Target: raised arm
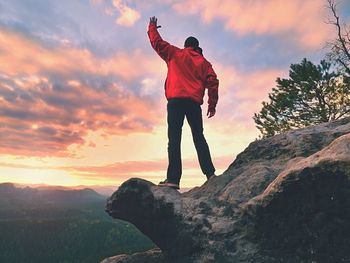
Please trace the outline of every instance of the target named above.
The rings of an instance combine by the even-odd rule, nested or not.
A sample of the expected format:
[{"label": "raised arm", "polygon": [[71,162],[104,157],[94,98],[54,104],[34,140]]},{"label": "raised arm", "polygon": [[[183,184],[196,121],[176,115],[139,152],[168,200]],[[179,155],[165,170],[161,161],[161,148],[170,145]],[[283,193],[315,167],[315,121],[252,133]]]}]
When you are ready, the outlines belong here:
[{"label": "raised arm", "polygon": [[157,29],[157,28],[161,27],[157,25],[157,18],[155,17],[151,17],[150,20],[148,30],[148,34],[150,42],[153,48],[161,58],[167,62],[171,59],[173,55],[178,48],[170,44],[162,39]]},{"label": "raised arm", "polygon": [[211,65],[209,64],[206,82],[206,87],[208,90],[208,110],[207,114],[208,118],[210,118],[214,116],[216,112],[216,107],[218,100],[218,91],[219,81],[217,78],[217,76]]}]

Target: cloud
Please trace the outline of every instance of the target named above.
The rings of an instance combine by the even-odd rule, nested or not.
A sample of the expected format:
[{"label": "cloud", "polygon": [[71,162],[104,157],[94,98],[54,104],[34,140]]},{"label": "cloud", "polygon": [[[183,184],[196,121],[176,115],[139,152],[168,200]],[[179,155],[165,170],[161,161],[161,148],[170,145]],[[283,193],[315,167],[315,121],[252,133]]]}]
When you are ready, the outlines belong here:
[{"label": "cloud", "polygon": [[216,20],[223,20],[226,29],[244,35],[252,33],[257,35],[270,34],[279,34],[288,40],[298,43],[300,47],[309,48],[316,48],[321,46],[329,36],[331,28],[324,23],[326,15],[325,1],[319,0],[312,0],[308,1],[300,0],[289,1],[281,0],[251,1],[239,0],[235,1],[227,0],[182,0],[178,1],[173,1],[173,7],[179,14],[188,15],[193,15],[198,14],[205,23],[210,23]]},{"label": "cloud", "polygon": [[275,85],[276,78],[288,74],[288,71],[285,72],[281,69],[276,68],[274,69],[266,68],[268,69],[260,69],[252,71],[243,71],[229,65],[217,62],[213,64],[220,81],[219,92],[219,101],[218,108],[221,113],[216,116],[220,121],[232,119],[243,123],[252,122],[251,118],[255,112],[260,110],[262,101],[267,99],[269,93]]},{"label": "cloud", "polygon": [[[142,175],[142,177],[148,180],[158,180],[163,179],[167,166],[168,162],[166,159],[156,159],[158,160],[133,161],[117,162],[105,165],[67,166],[41,165],[35,165],[16,163],[12,163],[0,162],[0,168],[7,168],[18,169],[33,170],[37,171],[41,170],[46,171],[61,171],[84,179],[101,180],[112,180],[114,179],[121,182],[133,177]],[[218,169],[226,170],[228,166],[232,163],[234,156],[222,156],[214,159]],[[183,168],[188,171],[191,170],[199,170],[198,159],[183,159]]]},{"label": "cloud", "polygon": [[85,144],[84,136],[90,131],[102,130],[107,134],[126,134],[136,132],[150,132],[158,122],[157,112],[152,111],[153,106],[151,102],[138,97],[114,83],[110,83],[102,89],[98,89],[83,80],[58,81],[42,77],[31,78],[23,77],[17,77],[12,80],[0,78],[0,133],[1,137],[0,146],[0,153],[43,156],[48,155],[68,155],[67,148],[73,144]]},{"label": "cloud", "polygon": [[92,0],[90,1],[94,4],[100,4],[104,1],[102,0]]},{"label": "cloud", "polygon": [[0,60],[7,63],[0,63],[0,153],[34,156],[65,156],[69,155],[68,147],[73,144],[83,145],[89,143],[83,139],[87,132],[100,130],[107,134],[127,134],[137,132],[150,132],[159,121],[159,114],[152,97],[144,97],[150,88],[141,80],[148,79],[158,79],[162,73],[161,68],[161,62],[155,56],[149,57],[140,50],[136,50],[129,53],[119,52],[108,57],[100,58],[88,50],[63,46],[54,48],[45,46],[41,42],[19,33],[0,30]]},{"label": "cloud", "polygon": [[[104,13],[108,15],[109,16],[114,16],[115,12],[119,14],[115,21],[118,25],[129,27],[133,26],[140,18],[141,16],[140,12],[135,9],[130,7],[130,5],[129,0],[112,0],[111,2],[112,6],[109,6],[104,9]],[[103,2],[100,0],[92,0],[93,5],[94,4],[100,4]]]},{"label": "cloud", "polygon": [[[74,166],[62,168],[70,170],[72,174],[86,178],[88,177],[95,178],[100,178],[108,179],[115,178],[119,180],[126,180],[132,177],[137,177],[141,175],[144,178],[148,180],[157,179],[163,179],[168,163],[167,159],[158,159],[160,160],[137,161],[118,162],[109,165],[97,166]],[[226,170],[233,160],[235,156],[222,156],[214,159],[217,169]],[[199,164],[197,159],[183,159],[183,169],[188,171],[191,170],[197,170],[200,174]]]},{"label": "cloud", "polygon": [[[24,155],[70,155],[68,149],[72,144],[83,145],[91,144],[85,140],[86,132],[102,130],[106,134],[127,134],[137,132],[149,132],[162,121],[163,115],[162,107],[157,107],[163,92],[162,86],[166,68],[162,61],[155,55],[147,55],[140,50],[128,52],[119,52],[106,57],[98,57],[88,50],[69,47],[47,47],[40,42],[19,33],[1,30],[0,49],[7,52],[0,53],[0,60],[9,62],[0,64],[0,129],[1,135],[0,152]],[[277,69],[270,69],[247,72],[241,71],[227,64],[213,63],[220,80],[220,98],[218,108],[221,113],[216,117],[218,126],[233,125],[226,120],[245,123],[253,121],[249,118],[259,109],[261,103],[273,86],[276,77],[280,76],[281,71]]]},{"label": "cloud", "polygon": [[129,27],[134,25],[140,18],[141,17],[140,13],[136,10],[128,6],[127,3],[129,1],[118,0],[114,0],[112,1],[113,5],[119,13],[120,14],[118,18],[116,19],[116,23],[120,25]]},{"label": "cloud", "polygon": [[52,48],[47,47],[38,41],[23,34],[6,30],[0,30],[0,60],[7,63],[0,63],[0,71],[8,75],[27,74],[36,74],[44,72],[50,72],[73,75],[79,72],[83,72],[96,75],[105,76],[112,74],[127,80],[131,80],[146,75],[155,75],[159,76],[164,72],[158,68],[165,68],[160,60],[155,56],[146,55],[139,49],[129,52],[120,51],[105,58],[96,57],[92,52],[87,49],[82,49],[63,46]]}]

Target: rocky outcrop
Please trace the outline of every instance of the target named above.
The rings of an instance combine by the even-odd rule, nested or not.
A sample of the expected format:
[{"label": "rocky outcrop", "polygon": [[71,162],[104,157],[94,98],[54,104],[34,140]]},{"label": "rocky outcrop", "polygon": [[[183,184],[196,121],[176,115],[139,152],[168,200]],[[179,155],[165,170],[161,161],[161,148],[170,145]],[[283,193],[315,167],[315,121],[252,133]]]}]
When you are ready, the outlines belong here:
[{"label": "rocky outcrop", "polygon": [[[158,187],[147,181],[140,179],[129,179],[107,201],[107,212],[113,217],[131,222],[146,235],[151,238],[160,250],[136,254],[138,258],[142,258],[146,262],[176,262],[180,263],[193,262],[325,262],[350,262],[350,156],[350,117],[341,120],[293,131],[251,143],[247,149],[241,153],[223,174],[211,179],[201,186],[182,194],[172,189]],[[134,255],[129,256],[121,255],[104,262],[138,262]]]}]

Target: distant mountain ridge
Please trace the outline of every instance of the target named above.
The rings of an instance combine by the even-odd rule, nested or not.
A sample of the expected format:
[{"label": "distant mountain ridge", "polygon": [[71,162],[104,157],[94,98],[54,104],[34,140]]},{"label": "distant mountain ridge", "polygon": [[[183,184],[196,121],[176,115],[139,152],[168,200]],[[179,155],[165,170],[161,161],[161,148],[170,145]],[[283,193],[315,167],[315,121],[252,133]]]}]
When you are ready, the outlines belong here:
[{"label": "distant mountain ridge", "polygon": [[24,198],[47,198],[52,201],[56,200],[57,201],[71,198],[90,199],[88,200],[95,199],[104,199],[105,197],[92,189],[88,188],[80,189],[71,189],[63,187],[40,187],[34,188],[26,186],[27,187],[18,187],[13,183],[0,183],[0,197],[11,196],[16,196],[19,198],[23,197]]},{"label": "distant mountain ridge", "polygon": [[12,183],[0,183],[0,219],[13,218],[35,218],[40,216],[55,217],[53,216],[65,217],[70,210],[70,213],[78,213],[78,211],[98,211],[105,201],[106,197],[89,188],[81,189],[67,189],[59,187],[42,188],[18,187]]},{"label": "distant mountain ridge", "polygon": [[91,189],[103,196],[110,196],[113,192],[117,190],[118,186],[112,185],[91,185],[87,186],[87,185],[66,186],[58,185],[38,184],[25,184],[10,182],[5,182],[1,183],[0,181],[0,184],[4,186],[5,188],[7,184],[9,187],[24,188],[28,187],[33,189],[46,190],[76,190]]}]

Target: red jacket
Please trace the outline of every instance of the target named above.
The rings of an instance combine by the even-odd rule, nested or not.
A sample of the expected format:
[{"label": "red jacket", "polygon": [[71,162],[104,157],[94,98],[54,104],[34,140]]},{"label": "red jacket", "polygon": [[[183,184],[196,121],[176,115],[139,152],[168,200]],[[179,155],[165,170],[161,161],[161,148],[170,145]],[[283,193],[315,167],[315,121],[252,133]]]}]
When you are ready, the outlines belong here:
[{"label": "red jacket", "polygon": [[189,98],[200,104],[203,104],[203,99],[206,87],[208,90],[208,98],[209,110],[215,110],[218,99],[218,88],[219,82],[211,64],[200,54],[191,47],[181,49],[170,44],[162,39],[154,23],[150,23],[149,26],[148,35],[153,48],[166,63],[168,68],[167,78],[165,84],[165,94],[167,99],[178,98]]}]

